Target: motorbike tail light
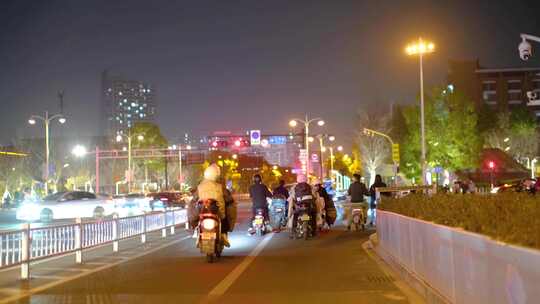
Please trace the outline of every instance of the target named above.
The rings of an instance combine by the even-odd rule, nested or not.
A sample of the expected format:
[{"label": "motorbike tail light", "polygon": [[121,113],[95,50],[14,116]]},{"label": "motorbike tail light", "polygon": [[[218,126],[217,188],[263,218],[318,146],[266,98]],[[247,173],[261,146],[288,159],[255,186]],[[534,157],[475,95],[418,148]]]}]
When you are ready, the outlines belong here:
[{"label": "motorbike tail light", "polygon": [[205,219],[202,221],[202,225],[203,229],[208,230],[213,230],[216,226],[216,221],[213,219]]}]

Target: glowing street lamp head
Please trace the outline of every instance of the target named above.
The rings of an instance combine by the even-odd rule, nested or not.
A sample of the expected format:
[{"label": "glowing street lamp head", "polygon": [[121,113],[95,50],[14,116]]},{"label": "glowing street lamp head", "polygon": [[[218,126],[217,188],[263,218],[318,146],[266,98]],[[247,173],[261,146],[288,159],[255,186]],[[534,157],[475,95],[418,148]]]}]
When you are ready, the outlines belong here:
[{"label": "glowing street lamp head", "polygon": [[36,124],[36,120],[32,118],[31,117],[28,121],[29,124],[34,125]]},{"label": "glowing street lamp head", "polygon": [[434,43],[420,39],[418,41],[410,44],[405,48],[405,52],[409,55],[413,55],[430,53],[434,52],[435,48],[435,47]]},{"label": "glowing street lamp head", "polygon": [[296,120],[292,120],[289,122],[289,126],[294,127],[298,126],[297,125],[297,121]]},{"label": "glowing street lamp head", "polygon": [[66,118],[64,117],[60,117],[58,120],[60,124],[64,124],[66,122]]},{"label": "glowing street lamp head", "polygon": [[142,135],[138,135],[137,137],[138,141],[143,141],[144,140],[144,136]]},{"label": "glowing street lamp head", "polygon": [[237,154],[233,154],[232,157],[235,161],[238,157],[238,155]]},{"label": "glowing street lamp head", "polygon": [[186,148],[187,150],[191,150],[193,148],[189,145],[187,145]]},{"label": "glowing street lamp head", "polygon": [[322,147],[321,152],[324,152],[322,153],[326,152],[327,148],[326,150],[326,147]]},{"label": "glowing street lamp head", "polygon": [[342,146],[338,146],[337,149],[337,150],[341,152],[342,150],[343,152],[343,147]]},{"label": "glowing street lamp head", "polygon": [[116,137],[116,141],[119,142],[123,141],[122,140],[122,137],[119,133]]},{"label": "glowing street lamp head", "polygon": [[308,139],[309,142],[314,142],[314,138],[310,136]]},{"label": "glowing street lamp head", "polygon": [[329,136],[329,140],[332,142],[333,141],[335,141],[335,136]]},{"label": "glowing street lamp head", "polygon": [[241,145],[241,144],[240,140],[236,140],[234,143],[234,144],[236,147],[240,147]]},{"label": "glowing street lamp head", "polygon": [[320,120],[316,123],[320,126],[324,126],[325,124],[324,120]]},{"label": "glowing street lamp head", "polygon": [[77,157],[83,157],[87,154],[87,150],[84,146],[80,145],[76,145],[72,150],[72,154]]}]

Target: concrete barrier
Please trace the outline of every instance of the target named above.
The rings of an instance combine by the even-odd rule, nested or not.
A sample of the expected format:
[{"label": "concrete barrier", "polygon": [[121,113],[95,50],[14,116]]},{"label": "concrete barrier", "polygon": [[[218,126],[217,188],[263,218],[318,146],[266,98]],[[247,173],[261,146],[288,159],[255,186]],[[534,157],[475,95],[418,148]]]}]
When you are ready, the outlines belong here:
[{"label": "concrete barrier", "polygon": [[485,236],[392,213],[378,210],[377,228],[378,246],[411,275],[426,284],[442,297],[445,303],[487,303],[491,304],[506,303],[518,304],[533,303],[540,303],[540,251],[499,242]]}]

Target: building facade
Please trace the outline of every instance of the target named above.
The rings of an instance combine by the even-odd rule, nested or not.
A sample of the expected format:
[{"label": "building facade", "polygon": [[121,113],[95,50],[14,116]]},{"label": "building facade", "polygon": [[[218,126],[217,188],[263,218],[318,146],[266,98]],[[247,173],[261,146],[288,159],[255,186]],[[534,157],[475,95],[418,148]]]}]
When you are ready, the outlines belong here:
[{"label": "building facade", "polygon": [[111,75],[106,69],[102,75],[102,118],[103,134],[107,136],[113,136],[119,133],[124,133],[138,121],[150,122],[154,122],[156,114],[156,94],[154,86],[141,81],[125,79],[119,76]]},{"label": "building facade", "polygon": [[535,114],[536,118],[540,121],[540,106],[530,102],[527,92],[535,93],[540,97],[540,68],[487,68],[481,67],[478,60],[474,61],[457,61],[451,60],[449,64],[448,83],[458,90],[465,94],[474,101],[478,108],[487,105],[502,110],[511,110],[513,107],[526,105],[529,110]]}]

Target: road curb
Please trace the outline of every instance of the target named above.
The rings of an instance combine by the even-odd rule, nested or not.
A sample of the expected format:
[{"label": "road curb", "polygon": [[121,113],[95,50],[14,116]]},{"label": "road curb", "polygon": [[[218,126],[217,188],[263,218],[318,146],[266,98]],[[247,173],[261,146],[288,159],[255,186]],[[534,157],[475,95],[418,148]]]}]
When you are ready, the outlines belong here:
[{"label": "road curb", "polygon": [[377,233],[370,235],[369,240],[366,242],[376,255],[398,275],[406,284],[412,288],[424,299],[426,304],[452,304],[448,300],[421,278],[409,270],[392,256],[391,254],[386,251],[379,245]]}]

